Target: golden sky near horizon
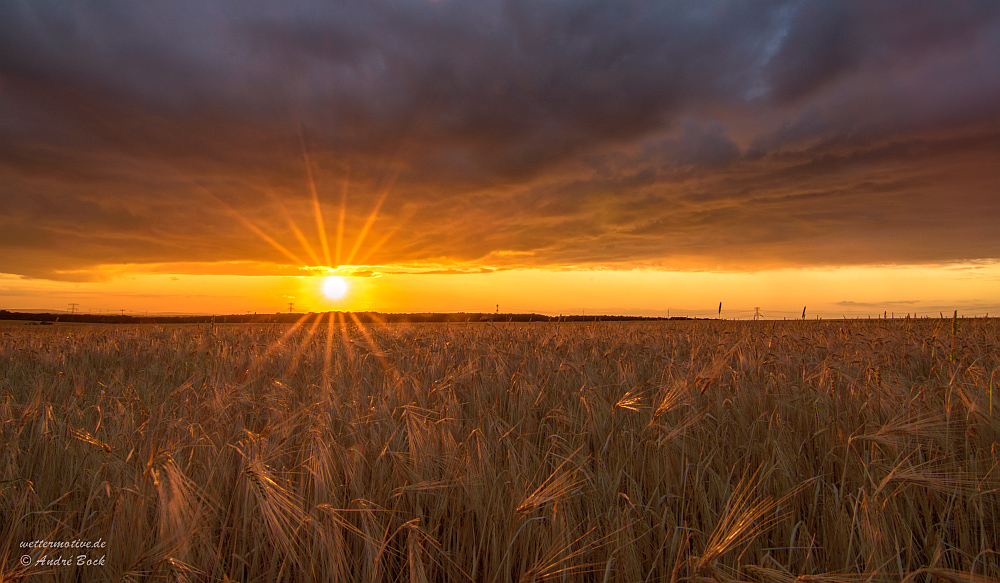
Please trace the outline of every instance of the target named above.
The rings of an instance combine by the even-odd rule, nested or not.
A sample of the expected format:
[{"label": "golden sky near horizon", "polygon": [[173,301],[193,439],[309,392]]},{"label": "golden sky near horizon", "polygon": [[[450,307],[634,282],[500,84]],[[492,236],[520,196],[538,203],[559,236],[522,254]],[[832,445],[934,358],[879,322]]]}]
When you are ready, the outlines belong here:
[{"label": "golden sky near horizon", "polygon": [[[86,7],[42,0],[0,6],[0,293],[0,308],[215,313],[340,309],[510,312],[711,315],[720,303],[732,316],[748,316],[756,305],[774,317],[795,316],[805,306],[822,315],[959,311],[975,315],[1000,310],[1000,4],[993,2],[651,2],[381,1],[337,3],[185,2],[156,7],[115,1]],[[349,290],[337,301],[321,294],[323,276],[345,275]]]}]

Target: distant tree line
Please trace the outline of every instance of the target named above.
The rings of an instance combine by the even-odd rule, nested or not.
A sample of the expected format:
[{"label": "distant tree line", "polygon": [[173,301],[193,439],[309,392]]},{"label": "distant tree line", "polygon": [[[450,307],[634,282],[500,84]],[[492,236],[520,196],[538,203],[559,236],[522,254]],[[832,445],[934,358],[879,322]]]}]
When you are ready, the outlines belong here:
[{"label": "distant tree line", "polygon": [[[599,315],[579,315],[549,316],[531,313],[520,314],[472,313],[392,313],[370,312],[332,312],[336,321],[370,323],[417,323],[496,322],[598,322],[621,321],[684,320],[695,319],[684,317],[658,317]],[[209,323],[219,324],[294,323],[308,315],[317,315],[315,312],[301,313],[243,314],[172,316],[145,316],[54,313],[29,313],[0,310],[0,320],[19,320],[23,321],[128,324],[148,323],[154,324]],[[331,312],[322,312],[326,317]]]}]

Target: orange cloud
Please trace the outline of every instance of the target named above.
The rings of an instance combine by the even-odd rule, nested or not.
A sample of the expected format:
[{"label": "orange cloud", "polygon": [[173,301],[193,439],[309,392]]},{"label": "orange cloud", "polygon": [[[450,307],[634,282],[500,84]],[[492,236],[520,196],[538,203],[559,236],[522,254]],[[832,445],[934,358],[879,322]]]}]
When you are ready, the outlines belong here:
[{"label": "orange cloud", "polygon": [[249,10],[246,5],[202,4],[153,10],[143,5],[66,6],[45,0],[0,6],[0,106],[8,113],[0,122],[0,273],[79,282],[119,272],[290,275],[338,268],[315,263],[358,263],[358,278],[399,270],[447,273],[523,269],[664,269],[747,271],[794,267],[987,261],[999,258],[1000,76],[1000,4],[983,0],[945,8],[933,2],[758,2],[714,7],[703,3],[504,3],[351,2],[325,6],[295,2]]}]

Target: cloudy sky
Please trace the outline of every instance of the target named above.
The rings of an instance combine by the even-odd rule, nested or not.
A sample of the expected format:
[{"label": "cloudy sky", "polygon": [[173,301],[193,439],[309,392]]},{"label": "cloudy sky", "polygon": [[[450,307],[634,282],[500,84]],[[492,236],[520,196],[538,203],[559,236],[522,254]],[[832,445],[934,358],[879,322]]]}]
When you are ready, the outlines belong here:
[{"label": "cloudy sky", "polygon": [[64,308],[66,304],[165,311],[270,310],[291,301],[319,309],[311,281],[327,267],[353,276],[349,307],[394,310],[490,310],[496,304],[525,311],[617,310],[657,314],[672,306],[697,311],[725,298],[740,309],[763,304],[778,313],[811,301],[836,310],[927,309],[1000,310],[1000,3],[991,0],[753,1],[475,0],[319,2],[179,1],[165,4],[15,0],[0,5],[0,302],[10,308]]}]

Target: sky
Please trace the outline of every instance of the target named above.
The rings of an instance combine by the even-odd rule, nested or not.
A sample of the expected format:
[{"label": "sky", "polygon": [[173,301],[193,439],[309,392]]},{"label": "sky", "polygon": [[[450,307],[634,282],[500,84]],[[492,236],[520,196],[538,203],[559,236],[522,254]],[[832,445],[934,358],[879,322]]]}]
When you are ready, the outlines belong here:
[{"label": "sky", "polygon": [[[11,0],[0,10],[0,308],[111,312],[238,313],[319,310],[435,311],[713,315],[722,301],[724,316],[792,317],[806,307],[815,315],[1000,313],[1000,3],[990,0],[615,1],[602,0],[184,1],[162,3]],[[344,277],[348,293],[340,299],[325,298],[321,285],[328,276]]]}]

